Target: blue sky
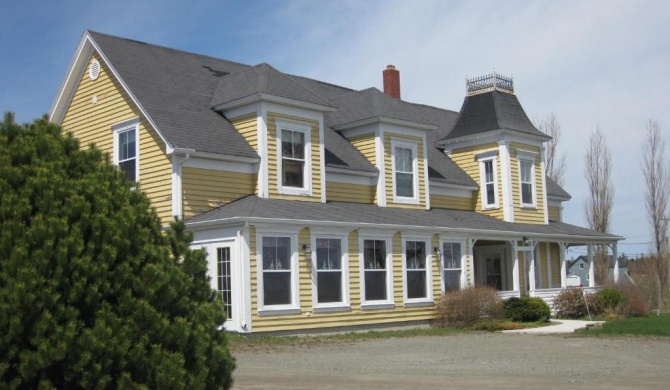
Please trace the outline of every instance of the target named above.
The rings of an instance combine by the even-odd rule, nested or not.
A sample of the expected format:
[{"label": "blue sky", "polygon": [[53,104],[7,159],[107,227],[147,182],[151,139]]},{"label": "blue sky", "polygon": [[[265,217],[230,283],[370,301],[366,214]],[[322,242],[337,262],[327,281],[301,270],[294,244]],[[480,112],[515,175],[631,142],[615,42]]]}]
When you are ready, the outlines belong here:
[{"label": "blue sky", "polygon": [[[464,98],[464,78],[493,71],[514,76],[516,93],[530,118],[538,118],[555,112],[564,130],[560,151],[568,155],[568,170],[564,188],[574,196],[564,209],[565,221],[584,226],[583,206],[586,195],[583,160],[589,134],[599,126],[605,134],[613,156],[615,193],[612,232],[627,237],[619,246],[619,253],[634,254],[649,251],[650,234],[643,203],[644,182],[641,177],[641,147],[647,118],[659,120],[667,142],[670,128],[670,2],[662,1],[428,1],[125,1],[26,1],[3,4],[3,21],[0,25],[0,72],[0,111],[15,111],[18,122],[27,122],[48,112],[84,30],[92,30],[251,64],[266,62],[280,70],[358,89],[382,86],[381,71],[390,63],[400,69],[402,98],[458,111]],[[578,255],[583,249],[568,253]]]}]

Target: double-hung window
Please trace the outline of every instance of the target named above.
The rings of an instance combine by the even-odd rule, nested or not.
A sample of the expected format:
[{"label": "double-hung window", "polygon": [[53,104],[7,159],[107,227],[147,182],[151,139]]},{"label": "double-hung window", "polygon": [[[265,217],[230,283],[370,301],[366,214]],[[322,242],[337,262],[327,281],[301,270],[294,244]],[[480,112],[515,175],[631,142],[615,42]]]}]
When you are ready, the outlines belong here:
[{"label": "double-hung window", "polygon": [[392,140],[393,160],[393,169],[394,201],[404,203],[418,203],[418,171],[417,148],[417,144],[412,142],[406,141]]},{"label": "double-hung window", "polygon": [[262,268],[259,283],[262,287],[262,298],[261,309],[279,309],[288,308],[296,306],[297,287],[295,282],[297,279],[297,253],[292,248],[294,239],[290,236],[272,235],[262,235],[260,238],[260,252]]},{"label": "double-hung window", "polygon": [[139,153],[138,130],[139,121],[136,119],[113,126],[114,136],[114,162],[124,173],[126,179],[130,182],[137,182],[139,179],[139,161],[138,157]]},{"label": "double-hung window", "polygon": [[381,239],[365,239],[363,242],[363,270],[364,278],[363,302],[376,301],[389,301],[389,285],[390,272],[389,265],[387,261],[387,251],[386,240]]},{"label": "double-hung window", "polygon": [[519,157],[519,174],[521,197],[521,206],[535,207],[534,175],[534,160]]},{"label": "double-hung window", "polygon": [[429,275],[427,265],[426,241],[405,241],[405,270],[406,298],[408,301],[417,300],[427,300],[429,297]]},{"label": "double-hung window", "polygon": [[316,238],[316,270],[317,304],[327,304],[342,303],[344,299],[343,283],[342,254],[342,240],[338,238]]},{"label": "double-hung window", "polygon": [[442,265],[443,275],[444,291],[446,292],[461,289],[462,269],[462,242],[443,242],[442,249]]},{"label": "double-hung window", "polygon": [[480,167],[480,183],[481,187],[480,190],[482,202],[482,209],[498,208],[498,186],[496,153],[487,152],[478,156]]},{"label": "double-hung window", "polygon": [[308,194],[311,190],[311,174],[310,131],[311,129],[309,125],[280,120],[277,120],[278,152],[278,174],[277,176],[279,191],[283,193],[296,194]]}]

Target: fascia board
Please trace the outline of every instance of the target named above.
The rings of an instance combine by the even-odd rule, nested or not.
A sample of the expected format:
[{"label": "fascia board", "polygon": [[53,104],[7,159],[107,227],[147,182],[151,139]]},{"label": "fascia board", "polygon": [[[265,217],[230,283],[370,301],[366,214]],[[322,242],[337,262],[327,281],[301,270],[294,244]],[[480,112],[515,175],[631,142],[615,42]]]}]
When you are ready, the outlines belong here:
[{"label": "fascia board", "polygon": [[85,32],[82,37],[68,67],[68,70],[60,86],[49,111],[49,121],[60,125],[65,116],[66,108],[73,98],[78,80],[81,80],[86,66],[86,59],[89,58],[93,51],[93,46],[88,32]]},{"label": "fascia board", "polygon": [[343,222],[335,221],[311,220],[276,218],[248,217],[234,217],[222,219],[198,222],[186,222],[186,226],[194,230],[200,230],[215,227],[219,227],[246,222],[250,224],[279,225],[295,225],[315,227],[336,227],[340,228],[349,227],[355,229],[366,229],[390,231],[397,231],[401,230],[430,232],[437,233],[453,233],[467,234],[473,236],[484,236],[488,239],[501,240],[519,239],[522,237],[542,239],[546,241],[567,241],[583,243],[609,243],[624,239],[620,236],[602,237],[597,237],[574,235],[521,232],[475,229],[426,226],[409,225]]}]

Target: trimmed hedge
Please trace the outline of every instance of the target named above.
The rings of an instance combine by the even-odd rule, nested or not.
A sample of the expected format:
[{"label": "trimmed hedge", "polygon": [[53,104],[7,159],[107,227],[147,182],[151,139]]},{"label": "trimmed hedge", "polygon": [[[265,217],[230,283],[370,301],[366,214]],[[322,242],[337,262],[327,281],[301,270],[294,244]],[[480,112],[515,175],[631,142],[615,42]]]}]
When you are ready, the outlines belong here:
[{"label": "trimmed hedge", "polygon": [[541,298],[533,297],[523,297],[521,298],[509,298],[504,303],[505,318],[514,322],[533,322],[540,321],[547,322],[551,315],[551,311],[549,307]]}]

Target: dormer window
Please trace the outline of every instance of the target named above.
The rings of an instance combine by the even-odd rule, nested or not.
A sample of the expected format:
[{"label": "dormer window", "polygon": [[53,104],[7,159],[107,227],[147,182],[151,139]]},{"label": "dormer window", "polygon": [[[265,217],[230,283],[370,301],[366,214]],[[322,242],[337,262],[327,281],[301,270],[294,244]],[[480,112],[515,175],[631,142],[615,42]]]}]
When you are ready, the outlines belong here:
[{"label": "dormer window", "polygon": [[418,190],[418,171],[417,148],[417,144],[410,142],[396,140],[392,140],[393,166],[394,201],[401,203],[419,203]]},{"label": "dormer window", "polygon": [[480,173],[482,208],[485,209],[497,208],[498,206],[497,164],[497,153],[493,152],[486,152],[488,153],[483,153],[477,156],[480,164]]},{"label": "dormer window", "polygon": [[281,193],[304,195],[309,195],[311,186],[311,179],[310,126],[305,124],[278,120],[277,125],[278,145],[282,145],[278,148],[278,186]]}]

